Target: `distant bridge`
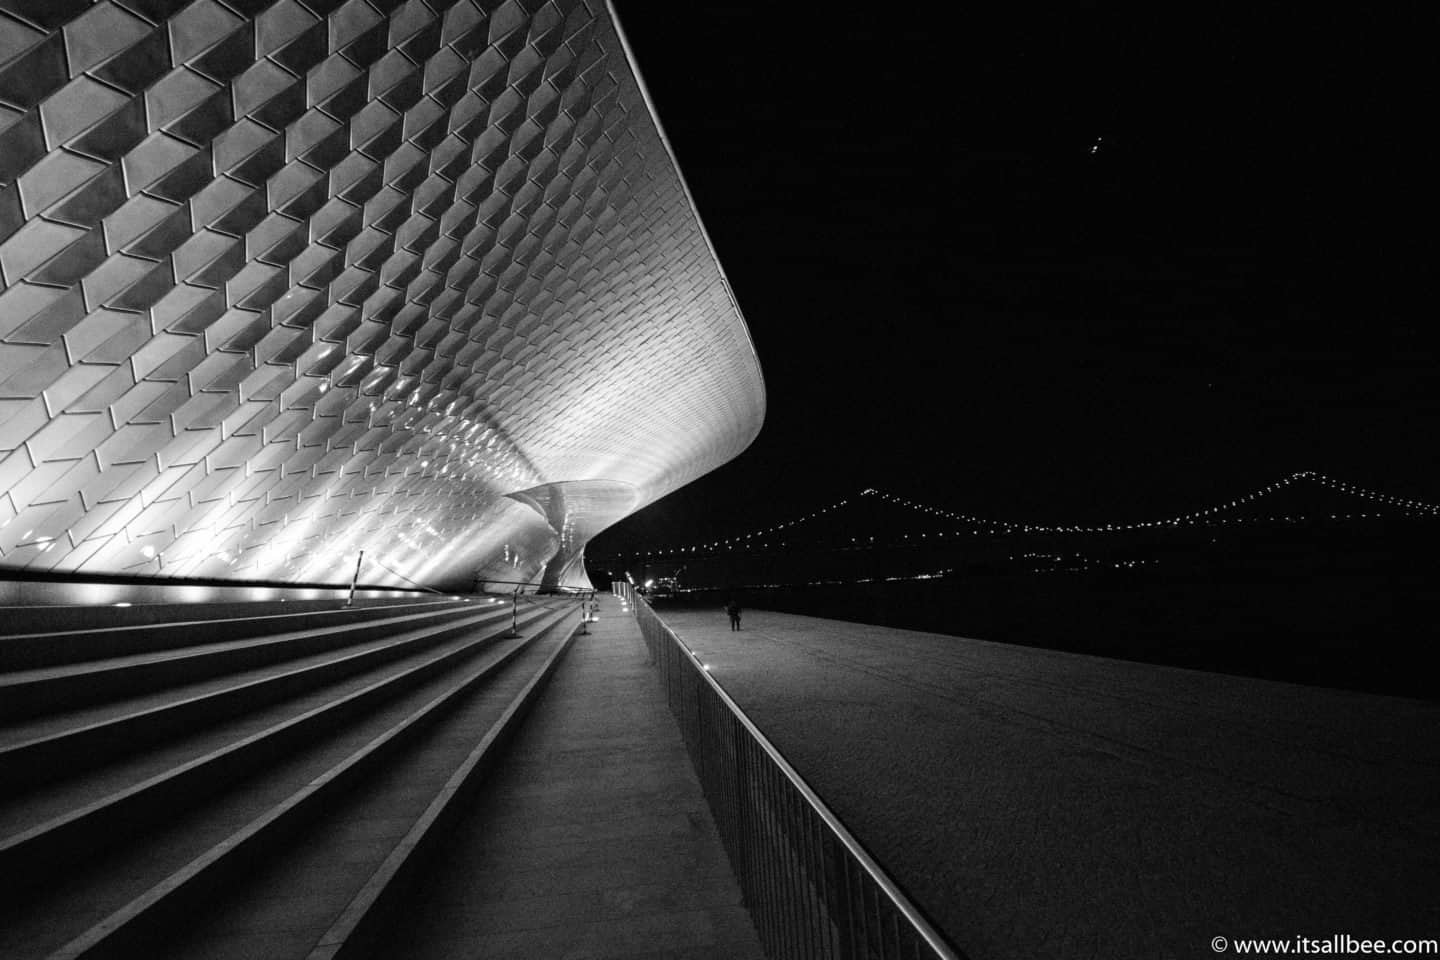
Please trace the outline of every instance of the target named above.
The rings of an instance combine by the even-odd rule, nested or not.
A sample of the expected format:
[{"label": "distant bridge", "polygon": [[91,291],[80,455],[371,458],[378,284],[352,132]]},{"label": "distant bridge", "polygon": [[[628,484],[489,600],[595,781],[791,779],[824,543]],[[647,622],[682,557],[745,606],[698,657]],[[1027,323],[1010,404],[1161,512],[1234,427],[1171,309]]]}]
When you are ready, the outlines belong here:
[{"label": "distant bridge", "polygon": [[[1036,535],[1097,534],[1360,520],[1440,518],[1440,504],[1387,494],[1313,471],[1298,471],[1222,502],[1198,509],[1143,520],[1102,523],[1054,523],[986,517],[915,500],[873,487],[781,522],[710,541],[639,548],[609,558],[611,562],[660,562],[759,552],[771,553],[825,546],[861,549],[907,545],[918,546],[942,539]],[[898,510],[877,516],[874,506],[896,507],[911,515],[908,520],[897,519]]]}]

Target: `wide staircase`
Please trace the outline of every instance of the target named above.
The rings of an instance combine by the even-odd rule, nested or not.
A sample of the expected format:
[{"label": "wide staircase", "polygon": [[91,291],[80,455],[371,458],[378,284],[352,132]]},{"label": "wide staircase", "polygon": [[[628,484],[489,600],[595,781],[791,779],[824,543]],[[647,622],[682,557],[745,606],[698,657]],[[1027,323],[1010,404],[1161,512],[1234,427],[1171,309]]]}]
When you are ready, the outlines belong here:
[{"label": "wide staircase", "polygon": [[0,958],[122,957],[321,958],[365,956],[410,882],[554,670],[580,625],[580,607],[571,599],[527,600],[519,607],[516,637],[509,603],[473,598],[367,602],[299,601],[0,611]]}]

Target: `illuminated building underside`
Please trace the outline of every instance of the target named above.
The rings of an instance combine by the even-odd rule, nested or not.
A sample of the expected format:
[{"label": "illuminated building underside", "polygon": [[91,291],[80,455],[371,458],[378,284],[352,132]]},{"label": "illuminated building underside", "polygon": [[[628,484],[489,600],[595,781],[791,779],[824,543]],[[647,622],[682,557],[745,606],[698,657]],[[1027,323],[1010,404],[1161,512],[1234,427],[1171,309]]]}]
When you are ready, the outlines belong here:
[{"label": "illuminated building underside", "polygon": [[739,454],[760,429],[764,385],[748,333],[608,10],[594,1],[330,0],[0,0],[0,566],[14,570],[335,582],[347,579],[358,550],[369,559],[362,580],[399,585],[469,580],[579,583],[583,544],[603,527]]}]

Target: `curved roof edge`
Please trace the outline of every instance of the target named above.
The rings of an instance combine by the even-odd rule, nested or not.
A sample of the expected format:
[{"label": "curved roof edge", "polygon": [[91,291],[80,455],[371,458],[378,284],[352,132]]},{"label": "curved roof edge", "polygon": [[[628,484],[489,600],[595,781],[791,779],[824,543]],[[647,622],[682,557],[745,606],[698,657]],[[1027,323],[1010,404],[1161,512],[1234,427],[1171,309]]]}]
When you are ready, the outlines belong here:
[{"label": "curved roof edge", "polygon": [[745,331],[761,390],[760,420],[742,452],[752,444],[763,427],[768,407],[768,390],[759,356],[749,324],[735,294],[727,273],[710,235],[673,146],[661,120],[618,13],[612,0],[605,0],[605,5],[621,47],[661,143],[666,151],[722,281],[728,298]]}]

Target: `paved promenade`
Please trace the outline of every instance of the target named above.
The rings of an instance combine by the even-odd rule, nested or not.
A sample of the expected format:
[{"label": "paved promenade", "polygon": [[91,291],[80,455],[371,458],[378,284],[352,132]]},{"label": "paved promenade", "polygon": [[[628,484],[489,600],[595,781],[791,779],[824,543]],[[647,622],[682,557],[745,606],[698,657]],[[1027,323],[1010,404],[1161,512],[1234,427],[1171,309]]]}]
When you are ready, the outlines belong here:
[{"label": "paved promenade", "polygon": [[1440,937],[1440,704],[1351,693],[754,610],[745,612],[743,632],[730,633],[724,614],[670,612],[659,612],[857,835],[973,960],[1214,958],[1213,937]]},{"label": "paved promenade", "polygon": [[601,621],[576,641],[506,754],[478,792],[475,803],[410,901],[418,906],[392,927],[393,935],[374,955],[412,960],[520,960],[586,958],[618,960],[763,960],[763,955],[680,736],[634,621],[608,596],[602,600]]}]

